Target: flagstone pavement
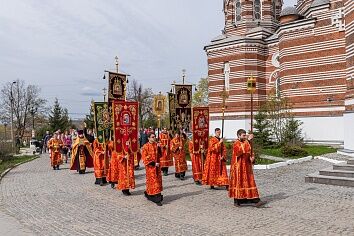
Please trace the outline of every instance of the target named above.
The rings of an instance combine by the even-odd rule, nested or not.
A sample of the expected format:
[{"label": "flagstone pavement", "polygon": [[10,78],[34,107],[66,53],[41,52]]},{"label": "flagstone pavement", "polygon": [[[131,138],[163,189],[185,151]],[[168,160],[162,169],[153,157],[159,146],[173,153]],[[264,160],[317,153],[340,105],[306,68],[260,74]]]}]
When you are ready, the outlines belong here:
[{"label": "flagstone pavement", "polygon": [[0,235],[142,235],[354,235],[354,188],[304,183],[305,175],[332,165],[328,162],[317,160],[270,170],[256,170],[255,175],[262,199],[269,202],[266,208],[243,207],[239,208],[234,207],[232,199],[228,199],[226,190],[212,190],[208,188],[194,185],[190,170],[186,180],[182,181],[175,179],[173,174],[163,178],[164,192],[164,205],[159,207],[144,198],[145,180],[144,169],[135,172],[137,187],[131,197],[126,197],[116,190],[107,185],[102,187],[94,185],[94,177],[92,169],[85,176],[69,170],[67,164],[58,171],[52,170],[49,165],[49,156],[44,154],[36,160],[19,166],[10,171],[0,182]]}]

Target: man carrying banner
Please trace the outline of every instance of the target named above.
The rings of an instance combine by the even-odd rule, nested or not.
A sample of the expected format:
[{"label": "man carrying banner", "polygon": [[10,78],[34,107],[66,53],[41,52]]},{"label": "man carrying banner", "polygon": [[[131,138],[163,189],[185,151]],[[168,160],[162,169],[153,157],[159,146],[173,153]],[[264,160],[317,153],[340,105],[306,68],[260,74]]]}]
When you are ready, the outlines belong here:
[{"label": "man carrying banner", "polygon": [[83,130],[79,130],[78,132],[78,136],[75,141],[73,145],[72,152],[71,165],[70,170],[76,170],[81,174],[85,174],[86,168],[91,168],[94,166],[93,163],[93,152],[91,148],[91,146],[88,140],[84,137]]},{"label": "man carrying banner", "polygon": [[47,146],[50,149],[51,153],[50,152],[51,165],[53,168],[53,170],[59,170],[59,164],[60,166],[63,162],[61,157],[61,153],[60,151],[63,145],[63,142],[58,138],[58,134],[56,133],[54,133],[52,138],[48,141]]},{"label": "man carrying banner", "polygon": [[134,154],[130,149],[130,145],[128,140],[127,142],[126,149],[121,153],[117,155],[118,165],[118,183],[117,188],[118,190],[122,190],[122,193],[127,196],[131,195],[130,190],[131,189],[135,189],[135,185],[134,166]]},{"label": "man carrying banner", "polygon": [[209,142],[207,158],[205,163],[202,181],[203,185],[209,185],[211,189],[214,189],[214,186],[223,186],[228,187],[228,178],[226,166],[226,148],[223,142],[223,140],[220,136],[221,132],[220,128],[215,128],[215,137],[210,138]]},{"label": "man carrying banner", "polygon": [[142,156],[146,171],[146,190],[144,193],[146,198],[151,201],[155,203],[159,206],[162,206],[163,195],[161,193],[163,189],[162,184],[162,178],[160,164],[161,149],[158,145],[155,140],[155,134],[151,132],[148,136],[149,142],[144,145],[142,149]]},{"label": "man carrying banner", "polygon": [[186,139],[187,138],[182,138],[179,131],[177,131],[174,138],[171,141],[171,148],[172,154],[174,158],[175,164],[175,177],[181,179],[179,180],[184,180],[185,176],[185,172],[187,171],[187,164],[185,154],[184,146]]},{"label": "man carrying banner", "polygon": [[201,147],[199,151],[195,151],[194,148],[193,139],[189,141],[189,151],[192,163],[192,167],[193,177],[195,184],[200,185],[201,185],[202,177],[202,156],[204,153],[204,149],[202,148]]},{"label": "man carrying banner", "polygon": [[265,204],[265,202],[260,201],[259,195],[255,181],[252,166],[255,159],[254,154],[255,153],[251,153],[251,147],[250,142],[253,138],[253,134],[250,134],[247,139],[246,131],[242,129],[237,131],[237,136],[238,138],[235,142],[233,148],[232,164],[231,168],[230,175],[229,198],[234,198],[234,205],[238,207],[242,204],[253,203],[257,208]]},{"label": "man carrying banner", "polygon": [[94,152],[94,167],[95,177],[96,179],[95,184],[102,186],[107,183],[107,182],[106,178],[109,166],[107,151],[107,146],[104,144],[99,143],[99,142],[96,138],[93,144]]},{"label": "man carrying banner", "polygon": [[160,160],[160,163],[161,169],[163,172],[164,176],[167,176],[168,174],[168,170],[170,166],[173,166],[173,161],[172,157],[170,153],[170,138],[166,128],[164,128],[161,133],[159,138],[162,151],[162,156]]}]

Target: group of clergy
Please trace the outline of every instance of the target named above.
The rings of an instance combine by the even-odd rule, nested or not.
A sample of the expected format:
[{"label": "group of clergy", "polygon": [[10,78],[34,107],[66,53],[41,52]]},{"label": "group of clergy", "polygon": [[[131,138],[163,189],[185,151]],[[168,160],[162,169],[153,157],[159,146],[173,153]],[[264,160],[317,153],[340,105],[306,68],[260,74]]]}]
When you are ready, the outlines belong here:
[{"label": "group of clergy", "polygon": [[[234,143],[231,164],[230,177],[228,174],[226,166],[227,158],[227,151],[223,140],[220,136],[222,131],[217,127],[214,136],[209,139],[209,146],[207,150],[200,149],[194,150],[193,140],[188,141],[187,137],[184,133],[176,132],[174,137],[171,137],[167,129],[163,129],[158,138],[158,140],[154,132],[148,133],[148,142],[141,147],[140,152],[134,153],[129,148],[123,149],[121,153],[115,152],[113,141],[109,141],[105,143],[99,143],[96,138],[91,144],[82,131],[78,131],[78,135],[73,144],[72,150],[71,165],[70,170],[76,170],[81,174],[85,174],[86,168],[93,167],[96,180],[95,184],[102,186],[109,182],[112,188],[120,189],[125,196],[131,195],[130,190],[135,188],[135,179],[134,172],[139,165],[141,158],[145,166],[146,176],[146,190],[144,193],[146,198],[161,207],[163,198],[162,174],[167,177],[170,166],[175,166],[175,177],[181,180],[184,180],[187,169],[185,146],[188,142],[189,151],[191,156],[193,177],[195,184],[200,185],[208,185],[212,189],[219,187],[225,187],[228,191],[229,197],[234,199],[234,205],[239,206],[242,204],[252,204],[258,208],[266,203],[260,200],[253,173],[253,164],[255,160],[251,145],[253,134],[247,135],[245,130],[241,129],[237,131],[237,139]],[[47,143],[51,151],[51,163],[53,168],[61,164],[59,155],[60,143],[55,136]]]}]

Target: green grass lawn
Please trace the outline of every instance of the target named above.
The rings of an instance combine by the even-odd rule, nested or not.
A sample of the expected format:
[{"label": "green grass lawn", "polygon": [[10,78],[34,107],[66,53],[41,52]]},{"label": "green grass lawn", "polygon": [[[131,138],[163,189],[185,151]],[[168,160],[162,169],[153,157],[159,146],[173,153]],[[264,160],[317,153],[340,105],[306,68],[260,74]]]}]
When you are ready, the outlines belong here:
[{"label": "green grass lawn", "polygon": [[0,174],[2,174],[6,169],[10,168],[19,163],[25,162],[29,160],[37,158],[39,156],[15,156],[5,160],[0,160]]},{"label": "green grass lawn", "polygon": [[[317,156],[329,153],[334,153],[338,150],[337,149],[332,147],[321,145],[307,145],[303,148],[308,152],[308,155],[315,156]],[[284,157],[284,156],[281,152],[281,148],[271,148],[267,149],[263,149],[262,151],[262,154],[271,156],[280,157]],[[304,156],[297,156],[295,157],[287,157],[290,158],[300,158]]]}]

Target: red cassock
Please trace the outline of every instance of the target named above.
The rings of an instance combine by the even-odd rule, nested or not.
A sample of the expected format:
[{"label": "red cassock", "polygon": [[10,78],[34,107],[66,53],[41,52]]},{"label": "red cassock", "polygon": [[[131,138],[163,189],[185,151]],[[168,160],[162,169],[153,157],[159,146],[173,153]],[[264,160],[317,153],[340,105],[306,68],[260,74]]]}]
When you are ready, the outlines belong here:
[{"label": "red cassock", "polygon": [[230,175],[229,198],[242,199],[258,199],[259,196],[254,177],[252,164],[250,159],[251,155],[251,147],[248,141],[240,142],[242,141],[238,140],[234,143],[233,150],[232,163]]},{"label": "red cassock", "polygon": [[47,145],[48,147],[51,151],[50,156],[51,162],[51,166],[54,167],[58,165],[60,165],[64,162],[62,160],[60,151],[63,145],[63,142],[59,139],[55,139],[53,138],[49,140]]},{"label": "red cassock", "polygon": [[204,185],[217,186],[228,186],[228,178],[226,166],[226,153],[227,151],[225,146],[223,143],[219,143],[219,139],[215,137],[210,138],[208,152],[204,166],[203,176],[202,181]]},{"label": "red cassock", "polygon": [[173,138],[171,141],[171,148],[172,154],[174,158],[175,162],[175,172],[178,173],[182,173],[188,170],[187,165],[185,154],[184,145],[184,144],[181,138]]},{"label": "red cassock", "polygon": [[117,157],[118,157],[117,162],[118,160],[118,183],[117,188],[118,190],[122,190],[135,189],[135,185],[134,166],[134,154],[130,154],[127,160],[127,156],[123,154],[118,154]]},{"label": "red cassock", "polygon": [[190,141],[189,144],[189,150],[191,157],[192,165],[192,169],[194,181],[201,181],[202,179],[202,166],[201,153],[199,152],[194,152],[194,148],[193,141]]},{"label": "red cassock", "polygon": [[145,166],[146,174],[146,191],[148,195],[155,195],[161,193],[163,189],[162,186],[162,176],[160,167],[156,167],[156,163],[159,163],[158,148],[156,143],[147,143],[143,146],[142,151],[142,158]]},{"label": "red cassock", "polygon": [[106,156],[105,153],[103,144],[100,144],[96,139],[93,144],[94,152],[94,167],[95,177],[97,178],[101,178],[106,177],[108,172],[109,166],[109,158],[106,150]]},{"label": "red cassock", "polygon": [[107,145],[108,147],[108,154],[110,157],[109,168],[107,176],[107,181],[111,183],[118,183],[118,176],[119,172],[118,161],[118,153],[115,151],[114,150],[113,142],[111,141],[109,141]]},{"label": "red cassock", "polygon": [[159,139],[160,137],[160,143],[162,151],[162,156],[160,160],[160,162],[161,168],[173,166],[173,159],[170,152],[170,138],[168,133],[161,133]]}]

